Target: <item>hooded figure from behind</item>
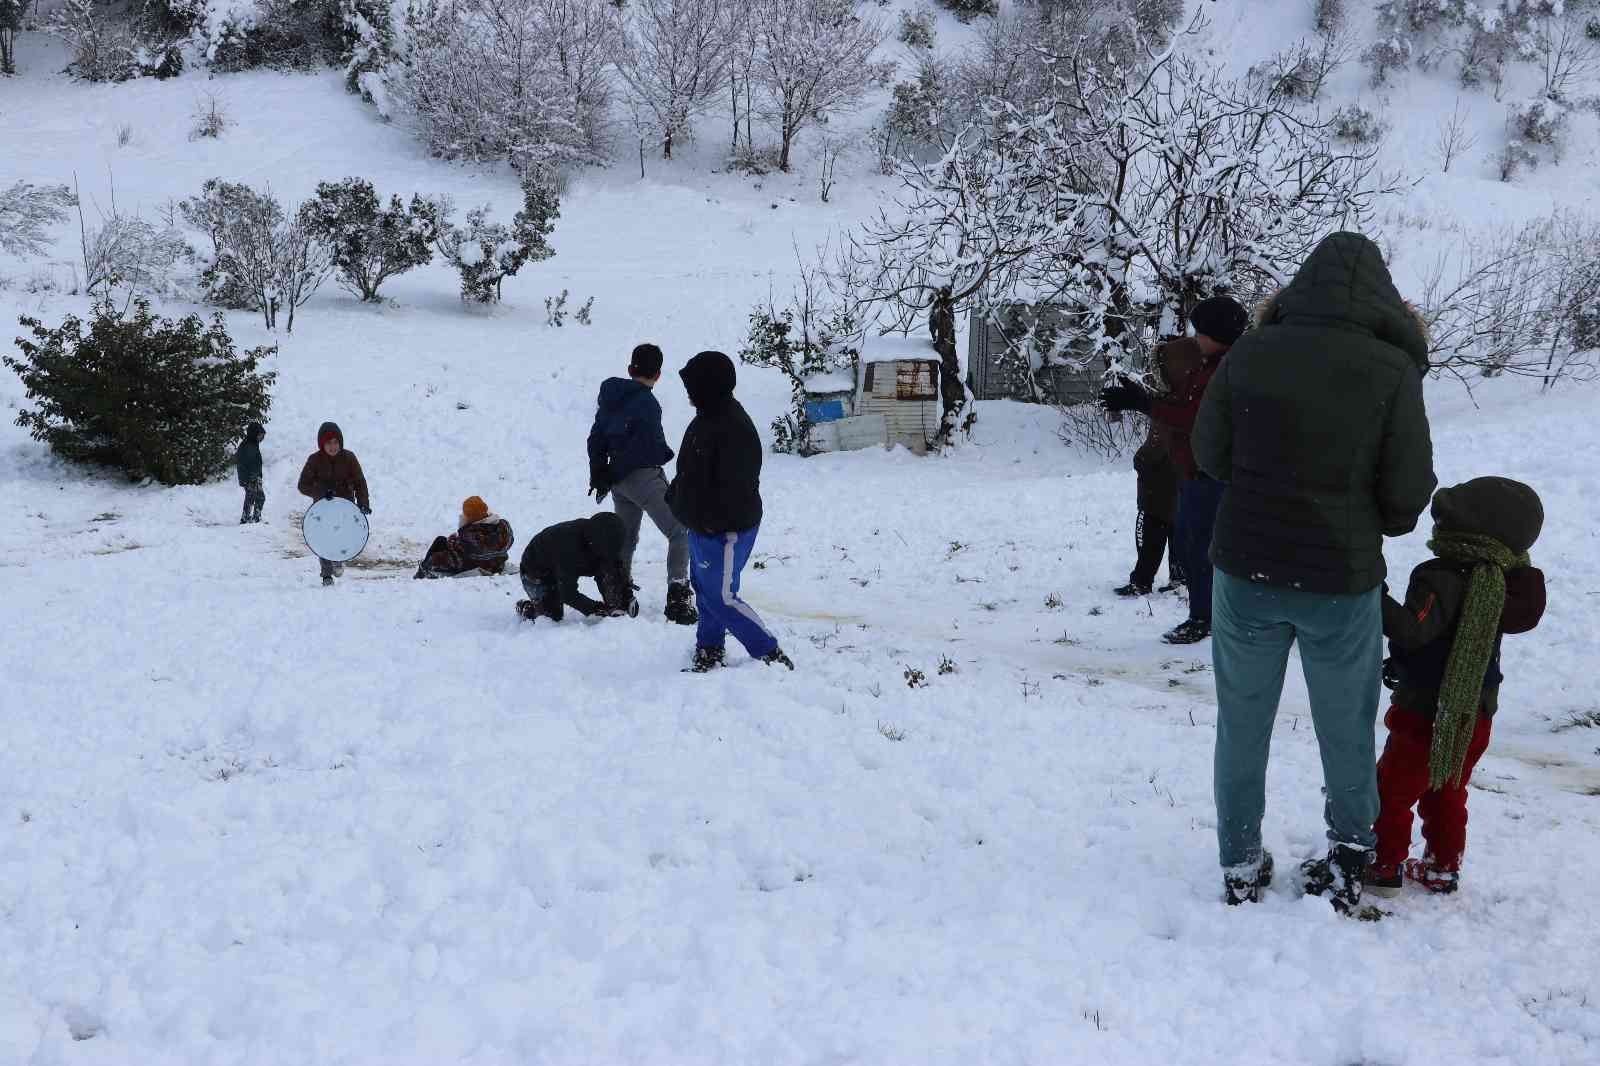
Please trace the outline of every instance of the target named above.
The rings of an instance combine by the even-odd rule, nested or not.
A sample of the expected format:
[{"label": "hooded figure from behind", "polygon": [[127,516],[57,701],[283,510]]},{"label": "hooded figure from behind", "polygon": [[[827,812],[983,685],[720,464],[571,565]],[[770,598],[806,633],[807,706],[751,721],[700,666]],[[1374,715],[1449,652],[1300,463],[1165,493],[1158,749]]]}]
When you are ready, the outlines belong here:
[{"label": "hooded figure from behind", "polygon": [[240,524],[260,522],[265,499],[263,484],[263,461],[260,450],[260,444],[266,434],[263,426],[258,422],[250,422],[235,455],[239,483],[245,494]]},{"label": "hooded figure from behind", "polygon": [[696,414],[684,435],[668,499],[674,514],[689,530],[690,576],[699,616],[692,670],[701,673],[725,665],[725,640],[730,631],[752,656],[766,663],[794,667],[758,614],[739,595],[741,575],[751,553],[764,514],[759,487],[763,446],[753,422],[734,396],[736,369],[727,354],[705,350],[692,358],[679,373]]},{"label": "hooded figure from behind", "polygon": [[[542,616],[561,621],[566,606],[585,616],[637,615],[638,606],[625,575],[623,561],[624,529],[621,520],[612,512],[600,512],[589,518],[576,519],[550,526],[535,535],[522,554],[519,575],[529,599],[517,603],[518,614],[530,621]],[[598,602],[579,590],[579,578],[594,578],[602,597]]]}]

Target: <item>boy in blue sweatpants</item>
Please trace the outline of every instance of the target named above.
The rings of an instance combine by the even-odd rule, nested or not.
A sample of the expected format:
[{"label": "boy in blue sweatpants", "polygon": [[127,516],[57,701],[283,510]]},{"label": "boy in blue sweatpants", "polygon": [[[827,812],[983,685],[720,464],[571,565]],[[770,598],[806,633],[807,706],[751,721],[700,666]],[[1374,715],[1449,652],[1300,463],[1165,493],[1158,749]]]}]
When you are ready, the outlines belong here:
[{"label": "boy in blue sweatpants", "polygon": [[678,451],[676,474],[667,492],[674,516],[689,530],[690,576],[699,614],[693,672],[704,673],[725,665],[725,641],[730,632],[755,659],[793,669],[793,664],[756,612],[739,597],[741,573],[752,552],[762,517],[759,483],[763,445],[751,419],[733,395],[736,379],[735,366],[725,353],[705,350],[692,358],[679,373],[696,412]]}]

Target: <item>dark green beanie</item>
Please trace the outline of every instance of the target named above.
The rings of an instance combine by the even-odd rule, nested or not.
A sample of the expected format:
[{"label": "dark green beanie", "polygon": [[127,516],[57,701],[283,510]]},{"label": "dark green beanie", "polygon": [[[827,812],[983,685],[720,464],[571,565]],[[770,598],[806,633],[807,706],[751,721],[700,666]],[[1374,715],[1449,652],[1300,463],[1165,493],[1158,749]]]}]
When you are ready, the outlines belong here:
[{"label": "dark green beanie", "polygon": [[1528,485],[1508,478],[1490,476],[1478,478],[1439,490],[1433,498],[1432,516],[1437,529],[1451,533],[1473,534],[1491,537],[1515,553],[1527,552],[1539,537],[1544,517],[1542,505],[1537,493]]}]

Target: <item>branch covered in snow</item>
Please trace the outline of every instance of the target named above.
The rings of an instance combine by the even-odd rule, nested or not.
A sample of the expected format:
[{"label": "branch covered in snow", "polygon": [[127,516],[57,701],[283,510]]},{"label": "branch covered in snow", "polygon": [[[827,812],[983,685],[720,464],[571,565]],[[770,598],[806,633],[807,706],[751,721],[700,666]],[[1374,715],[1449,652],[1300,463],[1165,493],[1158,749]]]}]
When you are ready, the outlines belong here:
[{"label": "branch covered in snow", "polygon": [[67,220],[68,209],[77,205],[77,198],[68,186],[36,185],[19,180],[8,188],[0,190],[0,252],[18,256],[41,256],[48,247],[48,229]]}]

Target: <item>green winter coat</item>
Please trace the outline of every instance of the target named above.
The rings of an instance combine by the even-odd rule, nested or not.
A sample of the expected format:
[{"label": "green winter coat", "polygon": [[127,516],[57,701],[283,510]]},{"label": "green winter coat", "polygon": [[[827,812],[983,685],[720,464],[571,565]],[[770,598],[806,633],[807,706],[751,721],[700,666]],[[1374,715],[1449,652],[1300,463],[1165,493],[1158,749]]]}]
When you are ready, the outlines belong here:
[{"label": "green winter coat", "polygon": [[1256,328],[1243,335],[1223,360],[1204,396],[1192,439],[1199,468],[1228,484],[1214,530],[1211,559],[1218,568],[1238,578],[1325,594],[1364,594],[1385,580],[1382,538],[1412,531],[1436,484],[1421,378],[1427,364],[1426,332],[1395,289],[1377,245],[1356,233],[1336,233],[1324,239],[1285,288],[1262,308]]}]

